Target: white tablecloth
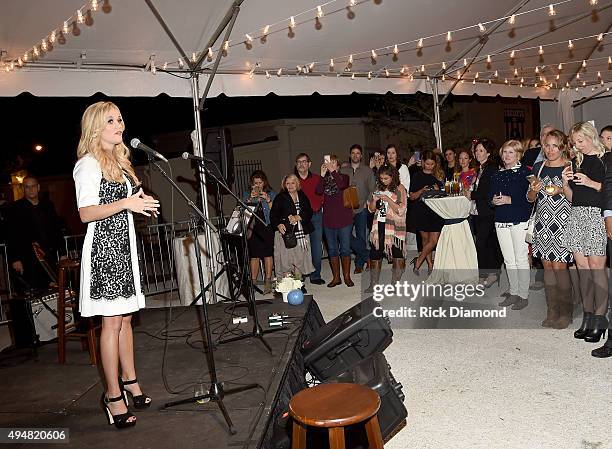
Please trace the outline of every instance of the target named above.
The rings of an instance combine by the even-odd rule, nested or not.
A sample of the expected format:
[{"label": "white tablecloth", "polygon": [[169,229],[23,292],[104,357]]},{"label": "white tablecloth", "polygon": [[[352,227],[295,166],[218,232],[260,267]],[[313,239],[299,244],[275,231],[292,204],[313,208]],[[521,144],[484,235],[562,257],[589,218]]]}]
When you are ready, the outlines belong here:
[{"label": "white tablecloth", "polygon": [[[442,228],[436,251],[433,270],[426,282],[433,284],[458,283],[476,283],[478,279],[478,265],[475,244],[470,229],[468,221],[464,220],[459,223],[446,225]],[[424,199],[425,204],[444,219],[457,219],[469,217],[472,202],[464,196],[453,196],[455,197],[434,198]]]},{"label": "white tablecloth", "polygon": [[[180,298],[182,305],[187,306],[191,303],[200,292],[199,276],[197,270],[197,264],[195,247],[193,238],[190,234],[189,236],[180,238],[174,238],[173,245],[178,286]],[[206,242],[204,234],[200,234],[198,238],[201,256],[202,270],[205,286],[209,283],[210,279],[208,274],[207,265],[207,259],[219,253],[220,249],[218,234],[212,233],[212,254],[210,257],[206,251]],[[217,293],[229,297],[229,287],[226,272],[217,279],[215,286]],[[212,296],[209,289],[206,294],[207,303],[212,303]],[[217,272],[222,268],[216,261],[214,265]],[[196,304],[202,304],[200,299]],[[222,299],[218,297],[218,301]]]}]

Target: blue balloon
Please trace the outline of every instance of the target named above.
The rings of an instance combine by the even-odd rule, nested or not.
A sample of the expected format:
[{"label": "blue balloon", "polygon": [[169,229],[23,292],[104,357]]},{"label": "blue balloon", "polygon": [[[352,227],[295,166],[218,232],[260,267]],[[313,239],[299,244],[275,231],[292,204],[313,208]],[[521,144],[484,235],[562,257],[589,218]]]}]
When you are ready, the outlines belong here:
[{"label": "blue balloon", "polygon": [[289,292],[287,296],[287,300],[290,305],[298,305],[302,304],[304,300],[304,296],[303,292],[299,289],[297,289]]}]

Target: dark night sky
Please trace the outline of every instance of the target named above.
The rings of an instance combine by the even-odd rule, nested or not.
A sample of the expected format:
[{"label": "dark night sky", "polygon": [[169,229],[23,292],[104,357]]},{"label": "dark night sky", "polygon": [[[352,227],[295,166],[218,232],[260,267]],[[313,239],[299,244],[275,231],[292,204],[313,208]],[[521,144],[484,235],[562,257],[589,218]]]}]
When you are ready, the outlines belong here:
[{"label": "dark night sky", "polygon": [[[63,98],[36,97],[26,93],[16,97],[0,98],[0,108],[3,112],[2,141],[0,149],[3,183],[11,171],[18,165],[20,156],[25,162],[23,167],[32,173],[41,176],[71,173],[76,157],[76,149],[80,133],[80,120],[83,112],[89,104],[100,100],[109,99],[118,105],[126,122],[125,143],[135,136],[145,143],[151,143],[154,135],[193,129],[192,99],[186,98],[171,98],[166,95],[150,98],[127,97],[113,98],[98,94],[88,98],[73,97]],[[367,116],[373,95],[327,96],[318,95],[294,97],[281,97],[271,94],[265,97],[246,97],[230,98],[222,96],[208,100],[203,118],[206,127],[210,127],[254,121],[288,118]],[[145,157],[137,152],[133,155],[136,163],[145,162]],[[33,149],[38,143],[44,146],[44,152],[36,153]]]}]

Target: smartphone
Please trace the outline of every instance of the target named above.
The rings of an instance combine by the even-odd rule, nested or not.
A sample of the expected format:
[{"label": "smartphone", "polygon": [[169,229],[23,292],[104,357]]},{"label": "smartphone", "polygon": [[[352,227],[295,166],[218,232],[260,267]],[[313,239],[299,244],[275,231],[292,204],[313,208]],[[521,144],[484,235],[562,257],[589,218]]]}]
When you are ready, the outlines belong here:
[{"label": "smartphone", "polygon": [[420,161],[421,159],[421,155],[420,151],[415,151],[414,153],[415,161]]},{"label": "smartphone", "polygon": [[526,177],[526,178],[530,184],[534,182],[535,182],[536,178],[536,176],[532,174],[531,174],[527,176]]},{"label": "smartphone", "polygon": [[325,164],[329,163],[331,159],[330,160],[330,155],[324,155],[324,163],[327,163]]}]

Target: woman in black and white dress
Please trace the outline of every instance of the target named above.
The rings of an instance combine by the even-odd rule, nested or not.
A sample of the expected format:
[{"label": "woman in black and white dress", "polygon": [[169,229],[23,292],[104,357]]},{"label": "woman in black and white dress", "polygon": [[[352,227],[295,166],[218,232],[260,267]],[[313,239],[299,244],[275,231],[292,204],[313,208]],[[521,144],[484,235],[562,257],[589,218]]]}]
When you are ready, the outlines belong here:
[{"label": "woman in black and white dress", "polygon": [[550,327],[558,329],[565,329],[572,321],[573,305],[568,266],[573,260],[572,252],[567,248],[563,240],[563,235],[571,210],[571,204],[563,193],[563,185],[562,174],[565,164],[568,160],[568,145],[566,136],[560,130],[553,130],[544,138],[543,147],[546,159],[535,164],[532,171],[534,178],[527,193],[528,202],[535,203],[534,222],[534,232],[532,246],[533,257],[541,259],[544,267],[544,279],[547,308],[546,318],[541,323],[543,327]]},{"label": "woman in black and white dress", "polygon": [[145,306],[145,299],[141,288],[133,213],[156,216],[159,205],[158,201],[144,193],[141,188],[137,188],[138,182],[129,158],[129,151],[121,138],[125,127],[119,109],[111,102],[98,102],[88,107],[81,120],[81,135],[77,151],[78,160],[73,172],[80,218],[88,226],[82,252],[80,287],[80,312],[83,317],[102,316],[102,330],[100,340],[100,350],[106,385],[106,391],[102,396],[101,402],[109,422],[118,428],[134,426],[137,418],[128,411],[127,395],[132,396],[135,408],[147,408],[152,400],[142,392],[136,378],[131,321],[131,314]]}]

